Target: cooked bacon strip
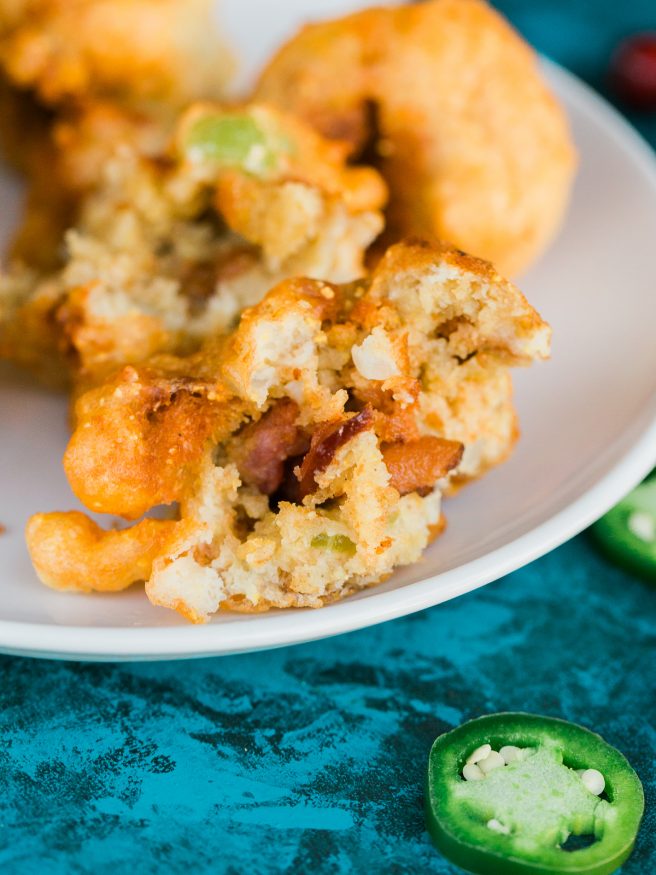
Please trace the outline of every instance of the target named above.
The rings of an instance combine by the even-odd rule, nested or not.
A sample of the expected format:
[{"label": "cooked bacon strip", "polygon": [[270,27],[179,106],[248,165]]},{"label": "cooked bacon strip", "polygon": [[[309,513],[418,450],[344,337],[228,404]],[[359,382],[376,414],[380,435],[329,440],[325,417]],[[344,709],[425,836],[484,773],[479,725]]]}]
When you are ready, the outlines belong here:
[{"label": "cooked bacon strip", "polygon": [[463,444],[431,436],[425,436],[407,443],[384,444],[381,448],[384,460],[391,476],[390,483],[403,495],[415,491],[422,495],[428,494],[438,480],[459,464],[463,454]]},{"label": "cooked bacon strip", "polygon": [[[395,400],[390,390],[383,390],[381,385],[368,381],[367,384],[356,387],[351,390],[353,396],[359,403],[372,405],[374,412],[374,427],[377,435],[383,443],[408,442],[419,438],[416,413],[416,403],[406,404]],[[409,385],[409,390],[416,398],[419,393],[419,382],[414,381],[415,385]]]},{"label": "cooked bacon strip", "polygon": [[315,491],[317,487],[315,475],[325,470],[332,461],[338,449],[358,434],[365,430],[373,427],[374,416],[371,407],[367,406],[358,414],[348,419],[320,424],[312,436],[310,447],[301,464],[299,474],[299,493],[301,499]]},{"label": "cooked bacon strip", "polygon": [[307,449],[308,440],[301,428],[296,424],[299,412],[297,404],[290,399],[283,399],[270,408],[261,419],[246,426],[236,437],[232,455],[244,483],[255,486],[262,494],[271,495],[280,487],[284,474],[284,463],[289,457],[298,455]]},{"label": "cooked bacon strip", "polygon": [[411,405],[405,407],[400,404],[395,404],[386,411],[375,410],[375,429],[380,441],[384,443],[409,442],[419,438],[415,406]]}]

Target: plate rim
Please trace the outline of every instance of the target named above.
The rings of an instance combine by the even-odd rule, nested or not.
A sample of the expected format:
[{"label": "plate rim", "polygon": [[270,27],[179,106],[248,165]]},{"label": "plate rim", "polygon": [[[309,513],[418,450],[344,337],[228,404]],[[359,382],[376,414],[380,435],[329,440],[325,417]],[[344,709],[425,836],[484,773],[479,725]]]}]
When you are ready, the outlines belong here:
[{"label": "plate rim", "polygon": [[[0,653],[30,657],[100,661],[159,660],[232,655],[303,643],[350,632],[432,607],[483,586],[522,567],[569,540],[599,518],[656,466],[656,388],[650,413],[633,421],[636,436],[627,451],[586,491],[548,519],[513,540],[469,562],[403,586],[401,590],[380,591],[363,600],[348,600],[313,611],[304,611],[304,623],[289,623],[290,611],[279,612],[287,619],[285,627],[255,615],[246,621],[230,624],[195,626],[102,626],[66,625],[0,619]],[[603,121],[609,135],[617,137],[656,191],[656,155],[649,144],[612,105],[579,78],[550,59],[540,59],[548,79],[558,92],[566,91],[577,112]]]}]

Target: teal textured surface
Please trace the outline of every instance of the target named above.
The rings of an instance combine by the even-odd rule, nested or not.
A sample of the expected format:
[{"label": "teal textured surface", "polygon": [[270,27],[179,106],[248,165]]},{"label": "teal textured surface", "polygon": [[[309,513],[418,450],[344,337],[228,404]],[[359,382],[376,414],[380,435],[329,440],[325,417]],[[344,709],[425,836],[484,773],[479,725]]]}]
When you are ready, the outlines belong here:
[{"label": "teal textured surface", "polygon": [[517,573],[467,596],[402,620],[321,642],[259,654],[189,662],[117,665],[58,663],[1,657],[0,768],[0,870],[9,873],[115,873],[132,861],[139,873],[268,873],[426,872],[449,875],[459,872],[434,850],[423,825],[422,786],[430,746],[436,735],[473,716],[504,710],[522,710],[563,717],[592,727],[623,752],[641,776],[647,794],[647,814],[634,855],[622,869],[628,875],[645,875],[656,866],[654,653],[656,646],[656,591],[604,563],[584,535]]},{"label": "teal textured surface", "polygon": [[[526,710],[570,719],[596,730],[626,755],[645,784],[647,812],[634,854],[621,870],[628,875],[643,875],[656,870],[656,590],[605,563],[584,535],[513,575],[469,595],[408,618],[322,642],[260,654],[191,662],[112,666],[46,662],[0,657],[0,869],[6,874],[103,875],[133,868],[139,873],[271,873],[426,872],[453,875],[458,872],[433,849],[423,824],[422,785],[430,744],[438,734],[471,717],[502,710]],[[498,4],[537,47],[603,91],[607,61],[614,43],[628,32],[656,26],[654,1],[506,0]],[[633,116],[631,120],[656,144],[656,116]]]}]

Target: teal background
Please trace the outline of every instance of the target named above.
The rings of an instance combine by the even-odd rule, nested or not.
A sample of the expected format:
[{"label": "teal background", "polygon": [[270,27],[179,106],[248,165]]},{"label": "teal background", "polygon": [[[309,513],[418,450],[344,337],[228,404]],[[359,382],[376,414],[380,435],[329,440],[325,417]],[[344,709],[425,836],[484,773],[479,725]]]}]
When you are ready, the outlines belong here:
[{"label": "teal background", "polygon": [[[656,703],[655,698],[656,590],[605,563],[585,534],[524,569],[467,596],[410,617],[326,641],[254,655],[178,663],[103,665],[46,662],[0,656],[0,870],[4,873],[102,874],[134,870],[139,873],[271,873],[424,872],[453,875],[458,871],[433,850],[422,823],[422,781],[430,744],[440,732],[479,714],[518,708],[566,718],[593,727],[624,752],[642,777],[647,797],[647,813],[634,854],[621,870],[628,875],[645,875],[656,870]],[[507,0],[499,5],[535,45],[603,91],[607,59],[618,37],[656,24],[654,1],[608,2]],[[656,116],[630,116],[656,145]]]}]

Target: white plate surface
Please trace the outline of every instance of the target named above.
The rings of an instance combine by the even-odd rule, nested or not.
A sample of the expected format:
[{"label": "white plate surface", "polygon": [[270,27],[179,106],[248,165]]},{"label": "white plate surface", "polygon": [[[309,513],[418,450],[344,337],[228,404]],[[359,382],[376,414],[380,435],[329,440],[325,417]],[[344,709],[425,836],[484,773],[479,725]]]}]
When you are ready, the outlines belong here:
[{"label": "white plate surface", "polygon": [[[319,611],[274,611],[259,616],[222,615],[206,626],[192,627],[171,612],[150,606],[140,586],[118,595],[63,595],[40,586],[30,564],[22,535],[27,516],[38,510],[77,508],[59,463],[67,439],[66,404],[12,372],[0,370],[0,520],[8,529],[0,538],[0,651],[29,655],[97,659],[154,659],[226,654],[308,641],[391,619],[447,600],[494,580],[538,557],[582,530],[634,486],[656,464],[656,290],[653,267],[656,242],[656,162],[650,150],[613,110],[568,73],[547,64],[547,75],[569,111],[582,162],[567,222],[552,249],[521,283],[530,300],[554,326],[554,344],[552,361],[516,374],[517,400],[523,435],[511,461],[445,504],[450,527],[415,566],[403,570],[382,585]],[[4,222],[11,223],[11,184],[3,181]]]}]

